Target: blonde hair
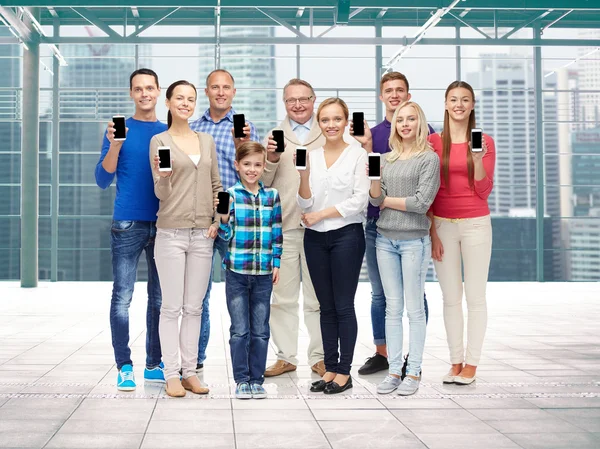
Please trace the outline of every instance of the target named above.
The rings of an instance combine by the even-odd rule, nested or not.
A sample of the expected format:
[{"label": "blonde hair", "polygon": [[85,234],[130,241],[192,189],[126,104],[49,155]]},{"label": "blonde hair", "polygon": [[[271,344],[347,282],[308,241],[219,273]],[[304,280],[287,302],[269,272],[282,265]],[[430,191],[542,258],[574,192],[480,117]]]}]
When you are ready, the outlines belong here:
[{"label": "blonde hair", "polygon": [[389,140],[389,146],[391,151],[386,158],[388,162],[392,163],[399,159],[402,154],[407,150],[404,147],[403,139],[397,129],[397,118],[401,110],[407,107],[413,107],[416,112],[419,123],[418,125],[415,144],[412,150],[417,157],[421,153],[427,151],[431,151],[432,149],[427,139],[429,131],[425,115],[422,109],[416,102],[407,101],[400,104],[394,113],[391,124],[391,132]]},{"label": "blonde hair", "polygon": [[320,115],[323,109],[328,106],[335,104],[339,105],[342,109],[346,120],[350,119],[349,118],[349,110],[347,104],[341,99],[336,97],[332,97],[323,101],[319,106],[316,113],[317,121],[320,119]]},{"label": "blonde hair", "polygon": [[283,91],[283,98],[284,102],[286,100],[285,95],[286,90],[289,86],[300,85],[306,87],[310,89],[314,100],[316,96],[315,92],[311,84],[304,80],[297,78],[293,78],[284,86]]}]

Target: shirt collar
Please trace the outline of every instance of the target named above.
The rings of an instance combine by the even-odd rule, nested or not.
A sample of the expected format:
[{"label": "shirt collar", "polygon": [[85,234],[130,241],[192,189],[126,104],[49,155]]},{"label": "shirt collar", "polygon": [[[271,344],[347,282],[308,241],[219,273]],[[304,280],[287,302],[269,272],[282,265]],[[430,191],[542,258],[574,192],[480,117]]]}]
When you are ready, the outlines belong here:
[{"label": "shirt collar", "polygon": [[384,119],[383,123],[386,128],[390,128],[391,130],[391,123],[386,119],[388,118],[384,118]]},{"label": "shirt collar", "polygon": [[314,116],[314,113],[309,120],[305,123],[301,124],[295,121],[290,118],[290,124],[292,128],[293,132],[294,130],[295,132],[298,127],[303,127],[309,130],[312,128],[312,124]]},{"label": "shirt collar", "polygon": [[[254,195],[254,193],[250,192],[243,184],[241,180],[238,180],[234,186],[234,190],[246,192],[249,194]],[[261,194],[264,189],[264,185],[262,181],[258,180],[259,188],[258,194]]]},{"label": "shirt collar", "polygon": [[201,121],[208,121],[212,122],[216,124],[220,123],[224,120],[226,119],[232,123],[233,123],[233,115],[237,113],[235,111],[232,106],[226,115],[226,116],[217,122],[216,121],[215,123],[210,114],[210,109],[207,109],[204,113],[201,118]]}]

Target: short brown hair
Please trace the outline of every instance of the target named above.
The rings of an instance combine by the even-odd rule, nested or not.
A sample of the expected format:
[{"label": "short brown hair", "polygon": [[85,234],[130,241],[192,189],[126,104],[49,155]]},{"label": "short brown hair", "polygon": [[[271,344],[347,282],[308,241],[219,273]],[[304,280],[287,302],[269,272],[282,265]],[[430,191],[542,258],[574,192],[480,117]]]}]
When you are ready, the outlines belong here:
[{"label": "short brown hair", "polygon": [[381,79],[380,84],[380,93],[384,92],[383,91],[383,87],[386,82],[394,80],[399,80],[404,82],[405,83],[407,92],[409,91],[409,83],[405,75],[399,72],[394,71],[392,72],[385,73]]},{"label": "short brown hair", "polygon": [[316,116],[318,121],[319,120],[322,109],[330,105],[337,104],[342,108],[346,120],[350,119],[349,118],[349,110],[347,104],[341,99],[336,97],[332,97],[325,100],[319,105]]},{"label": "short brown hair", "polygon": [[235,81],[234,78],[230,72],[226,70],[222,69],[215,69],[208,74],[206,78],[206,86],[209,87],[209,80],[212,75],[216,73],[223,73],[228,74],[232,81],[232,85],[235,85]]},{"label": "short brown hair", "polygon": [[293,78],[284,86],[283,91],[283,99],[285,102],[285,93],[286,89],[290,86],[297,85],[301,85],[306,87],[310,89],[314,100],[316,96],[315,92],[311,84],[304,80],[297,78]]},{"label": "short brown hair", "polygon": [[267,151],[263,145],[257,142],[251,141],[245,142],[236,149],[236,160],[238,163],[248,156],[254,154],[263,154],[266,159]]}]

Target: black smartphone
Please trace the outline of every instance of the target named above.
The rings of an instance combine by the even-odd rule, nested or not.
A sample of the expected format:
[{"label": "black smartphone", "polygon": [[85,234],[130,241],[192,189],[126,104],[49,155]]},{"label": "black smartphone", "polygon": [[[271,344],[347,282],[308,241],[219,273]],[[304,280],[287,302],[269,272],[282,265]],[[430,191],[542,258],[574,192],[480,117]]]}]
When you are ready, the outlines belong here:
[{"label": "black smartphone", "polygon": [[299,170],[305,170],[306,168],[307,149],[303,147],[300,147],[296,148],[296,168]]},{"label": "black smartphone", "polygon": [[234,130],[234,137],[237,138],[241,138],[246,137],[246,135],[243,130],[245,126],[245,118],[244,114],[234,114],[233,116]]},{"label": "black smartphone", "polygon": [[482,152],[483,150],[482,139],[482,131],[481,129],[473,128],[471,131],[471,151],[474,152]]},{"label": "black smartphone", "polygon": [[223,192],[218,192],[218,203],[217,208],[216,210],[218,214],[224,215],[228,214],[230,210],[229,208],[230,194],[225,191],[221,191]]},{"label": "black smartphone", "polygon": [[280,153],[284,152],[285,148],[284,135],[284,131],[282,130],[273,130],[272,134],[273,138],[277,143],[277,148],[275,151]]},{"label": "black smartphone", "polygon": [[364,113],[362,112],[353,112],[353,135],[358,136],[364,136],[365,132],[364,123]]},{"label": "black smartphone", "polygon": [[368,153],[368,178],[372,180],[377,180],[381,179],[381,161],[379,153]]},{"label": "black smartphone", "polygon": [[114,136],[114,140],[118,141],[122,141],[126,140],[126,130],[125,117],[121,115],[113,116],[112,120],[114,124],[115,132]]},{"label": "black smartphone", "polygon": [[159,171],[172,171],[171,156],[171,152],[170,147],[166,146],[158,147],[159,165]]}]

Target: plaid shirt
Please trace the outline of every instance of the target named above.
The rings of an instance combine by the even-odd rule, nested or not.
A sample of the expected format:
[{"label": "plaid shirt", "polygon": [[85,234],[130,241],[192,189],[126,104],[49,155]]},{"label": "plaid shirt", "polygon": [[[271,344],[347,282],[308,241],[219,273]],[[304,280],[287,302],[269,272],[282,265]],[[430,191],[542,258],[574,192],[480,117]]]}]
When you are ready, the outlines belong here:
[{"label": "plaid shirt", "polygon": [[224,260],[224,267],[239,274],[252,275],[264,275],[272,273],[273,268],[279,268],[282,251],[283,236],[282,231],[282,213],[279,195],[276,189],[266,187],[259,181],[259,193],[255,195],[244,187],[242,183],[238,182],[228,190],[233,200],[231,204],[230,217],[228,224],[220,223],[218,233],[221,238],[229,242],[228,250]]},{"label": "plaid shirt", "polygon": [[[225,117],[215,123],[211,117],[208,108],[200,118],[190,124],[191,130],[207,133],[211,135],[215,142],[220,176],[223,187],[225,190],[233,186],[239,179],[237,172],[234,167],[235,153],[234,141],[231,132],[233,125],[233,115],[237,113],[231,108]],[[250,140],[260,142],[259,136],[255,126],[250,122],[247,121],[251,127]]]}]

